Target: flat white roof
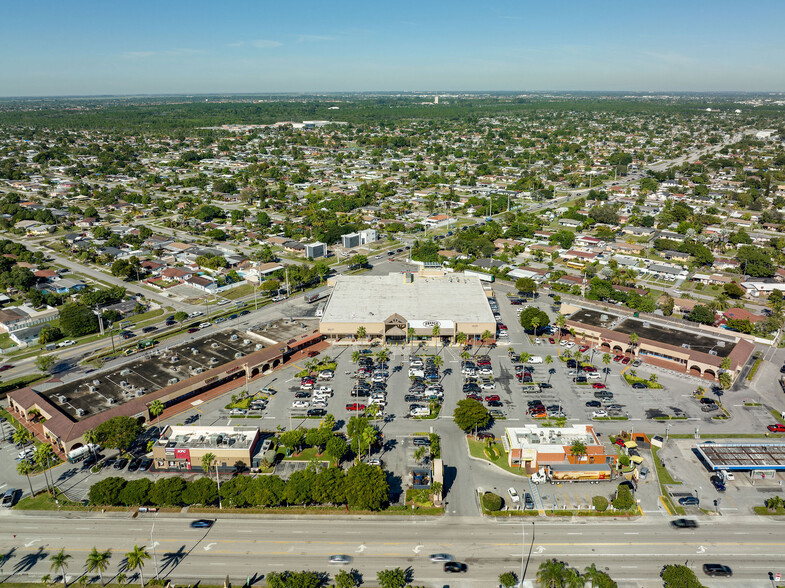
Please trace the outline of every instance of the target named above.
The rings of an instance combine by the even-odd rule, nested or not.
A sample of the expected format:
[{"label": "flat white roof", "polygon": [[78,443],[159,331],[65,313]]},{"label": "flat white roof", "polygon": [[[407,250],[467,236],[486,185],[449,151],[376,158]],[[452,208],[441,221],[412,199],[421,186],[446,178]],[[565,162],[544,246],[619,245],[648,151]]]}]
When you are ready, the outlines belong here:
[{"label": "flat white roof", "polygon": [[335,286],[322,318],[323,323],[357,322],[362,323],[381,323],[396,312],[408,321],[447,320],[464,323],[495,323],[494,318],[481,282],[478,278],[467,277],[460,273],[436,277],[425,277],[415,274],[412,281],[406,281],[404,273],[392,273],[384,276],[342,276],[336,279]]}]

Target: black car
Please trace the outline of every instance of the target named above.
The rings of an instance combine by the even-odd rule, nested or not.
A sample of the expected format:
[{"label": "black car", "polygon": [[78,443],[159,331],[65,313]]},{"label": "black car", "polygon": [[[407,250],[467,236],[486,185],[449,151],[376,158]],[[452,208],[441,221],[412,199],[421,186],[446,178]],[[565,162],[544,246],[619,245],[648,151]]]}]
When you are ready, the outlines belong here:
[{"label": "black car", "polygon": [[503,405],[502,401],[492,400],[491,401],[487,401],[487,405],[490,407],[502,407]]},{"label": "black car", "polygon": [[310,417],[322,417],[326,415],[327,413],[326,409],[320,408],[316,408],[314,409],[309,409],[306,414]]},{"label": "black car", "polygon": [[547,383],[541,383],[540,386],[541,389],[549,389],[554,387],[551,384]]},{"label": "black car", "polygon": [[711,482],[717,491],[722,492],[726,492],[726,487],[724,481],[721,477],[715,475],[711,477]]},{"label": "black car", "polygon": [[370,389],[366,389],[363,388],[359,389],[354,389],[349,393],[353,397],[370,397],[371,394]]},{"label": "black car", "polygon": [[678,499],[678,503],[683,506],[699,505],[699,499],[694,496],[686,496]]},{"label": "black car", "polygon": [[142,330],[143,333],[147,333],[152,332],[157,330],[157,327],[155,326],[146,326],[148,327],[144,327]]},{"label": "black car", "polygon": [[142,461],[141,458],[133,458],[129,463],[127,471],[130,472],[134,472],[138,470],[140,466]]},{"label": "black car", "polygon": [[640,382],[637,382],[632,384],[632,388],[637,389],[644,389],[648,387],[644,384]]},{"label": "black car", "polygon": [[172,326],[176,324],[176,321],[172,320],[168,320],[165,322],[165,326]]},{"label": "black car", "polygon": [[140,464],[139,471],[148,471],[150,468],[152,464],[152,459],[148,458],[143,458]]},{"label": "black car", "polygon": [[251,313],[247,310],[242,310],[244,311],[240,312],[240,316],[245,316]]},{"label": "black car", "polygon": [[113,467],[117,461],[117,457],[112,457],[105,459],[103,462],[102,467],[106,468]]},{"label": "black car", "polygon": [[214,524],[215,520],[202,519],[191,521],[190,526],[193,528],[210,528]]},{"label": "black car", "polygon": [[733,575],[730,567],[720,564],[712,564],[708,563],[703,565],[703,570],[705,574],[709,576],[730,577]]},{"label": "black car", "polygon": [[785,373],[785,365],[783,365],[780,369],[780,373]]},{"label": "black car", "polygon": [[532,496],[530,493],[526,492],[525,494],[524,492],[524,509],[527,510],[532,510],[535,508],[535,504],[533,500]]},{"label": "black car", "polygon": [[430,446],[431,443],[429,438],[421,437],[415,437],[413,440],[413,445],[418,446]]},{"label": "black car", "polygon": [[468,567],[465,563],[457,562],[444,562],[444,571],[448,573],[462,573],[467,571]]},{"label": "black car", "polygon": [[228,320],[232,320],[238,318],[239,315],[237,314],[232,314],[228,316]]},{"label": "black car", "polygon": [[120,458],[113,464],[113,468],[116,470],[121,470],[125,468],[128,463],[129,460],[125,458]]},{"label": "black car", "polygon": [[691,519],[679,518],[671,521],[671,526],[678,528],[697,528],[698,526],[697,521]]},{"label": "black car", "polygon": [[303,391],[299,391],[295,393],[294,397],[300,399],[304,399],[312,397],[310,392]]},{"label": "black car", "polygon": [[601,402],[597,400],[591,400],[593,401],[589,401],[584,404],[588,407],[594,408],[598,408],[602,406]]}]

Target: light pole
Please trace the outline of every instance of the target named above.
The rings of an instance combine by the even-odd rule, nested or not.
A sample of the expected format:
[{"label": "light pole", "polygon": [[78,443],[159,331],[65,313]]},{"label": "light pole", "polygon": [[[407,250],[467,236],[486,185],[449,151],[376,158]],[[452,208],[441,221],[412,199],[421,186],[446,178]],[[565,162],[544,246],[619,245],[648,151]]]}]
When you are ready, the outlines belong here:
[{"label": "light pole", "polygon": [[668,423],[666,423],[665,426],[665,439],[667,442],[668,438],[669,429],[671,425]]}]

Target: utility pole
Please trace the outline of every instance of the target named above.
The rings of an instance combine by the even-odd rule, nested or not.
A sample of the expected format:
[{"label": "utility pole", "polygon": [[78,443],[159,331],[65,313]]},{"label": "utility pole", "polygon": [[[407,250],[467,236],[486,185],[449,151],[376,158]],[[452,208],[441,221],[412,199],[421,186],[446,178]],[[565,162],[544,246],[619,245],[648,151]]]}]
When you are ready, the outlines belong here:
[{"label": "utility pole", "polygon": [[157,580],[159,576],[159,572],[155,547],[156,543],[154,542],[153,535],[156,520],[155,517],[157,517],[157,512],[154,516],[153,524],[151,530],[150,536],[150,540],[152,548],[155,570],[155,576]]}]

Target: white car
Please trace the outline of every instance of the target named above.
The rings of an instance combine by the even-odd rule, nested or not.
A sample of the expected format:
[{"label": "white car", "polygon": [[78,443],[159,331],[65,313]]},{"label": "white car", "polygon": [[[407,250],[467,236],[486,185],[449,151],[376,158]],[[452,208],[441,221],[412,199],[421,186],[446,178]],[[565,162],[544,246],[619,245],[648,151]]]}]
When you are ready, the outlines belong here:
[{"label": "white car", "polygon": [[597,410],[593,411],[592,416],[594,418],[603,418],[608,417],[608,414],[606,410],[598,409],[600,410]]},{"label": "white car", "polygon": [[493,371],[492,369],[487,367],[484,367],[479,370],[480,375],[492,376],[493,375]]},{"label": "white car", "polygon": [[520,499],[519,495],[513,486],[508,489],[508,494],[510,498],[511,502],[511,507],[515,509],[519,508],[520,503]]},{"label": "white car", "polygon": [[207,321],[204,322],[199,325],[200,330],[208,327],[211,326],[211,323]]},{"label": "white car", "polygon": [[601,374],[598,372],[587,372],[585,374],[587,378],[588,379],[592,379],[596,380],[601,378]]},{"label": "white car", "polygon": [[310,407],[313,408],[327,408],[327,402],[323,400],[319,399],[315,399],[311,404]]},{"label": "white car", "polygon": [[230,415],[244,415],[246,414],[246,410],[242,409],[235,408],[230,410]]},{"label": "white car", "polygon": [[574,342],[570,342],[568,341],[566,345],[566,346],[568,349],[571,348],[575,346],[575,344]]},{"label": "white car", "polygon": [[312,397],[312,401],[325,402],[327,402],[331,395],[315,393]]},{"label": "white car", "polygon": [[387,405],[386,401],[387,400],[371,398],[373,399],[370,399],[368,404],[371,405],[377,405],[381,408],[384,409]]},{"label": "white car", "polygon": [[74,340],[65,340],[65,341],[58,343],[58,347],[65,347],[70,346],[76,344],[76,341]]},{"label": "white car", "polygon": [[535,344],[539,345],[540,344],[542,343],[541,339],[539,338],[535,338]]},{"label": "white car", "polygon": [[494,390],[495,388],[495,383],[493,380],[485,379],[480,382],[480,386],[482,390]]},{"label": "white car", "polygon": [[474,369],[469,368],[469,369],[464,368],[462,371],[462,374],[468,377],[474,377],[476,374],[476,370]]},{"label": "white car", "polygon": [[314,389],[314,393],[317,394],[329,394],[330,396],[333,394],[333,390],[331,387],[323,386],[324,385],[317,387]]},{"label": "white car", "polygon": [[384,376],[380,374],[374,374],[371,379],[373,383],[378,383],[385,382],[386,380],[385,376]]},{"label": "white car", "polygon": [[559,344],[560,346],[565,347],[569,342],[568,340],[564,339],[562,339]]},{"label": "white car", "polygon": [[301,408],[308,408],[309,406],[309,402],[302,400],[295,400],[292,404],[292,408],[300,409]]},{"label": "white car", "polygon": [[321,371],[318,375],[318,379],[323,380],[328,380],[333,378],[334,376],[334,372],[330,370],[323,370],[325,371]]}]

